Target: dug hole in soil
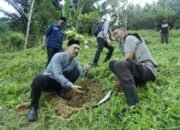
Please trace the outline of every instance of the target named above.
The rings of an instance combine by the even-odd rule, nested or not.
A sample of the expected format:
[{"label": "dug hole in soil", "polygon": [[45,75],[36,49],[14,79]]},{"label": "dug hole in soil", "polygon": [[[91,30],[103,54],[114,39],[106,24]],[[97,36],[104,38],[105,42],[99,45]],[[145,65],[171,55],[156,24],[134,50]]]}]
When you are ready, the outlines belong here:
[{"label": "dug hole in soil", "polygon": [[[76,113],[81,110],[86,108],[91,107],[104,96],[104,94],[101,89],[101,87],[98,83],[97,81],[93,80],[83,79],[85,80],[80,80],[75,83],[83,88],[81,89],[85,92],[82,94],[75,93],[71,91],[70,92],[71,97],[72,95],[72,99],[70,100],[66,100],[59,96],[55,93],[49,93],[45,98],[45,99],[47,102],[52,108],[56,113],[58,115],[64,118],[68,118],[75,113]],[[21,111],[28,108],[29,103],[23,103],[18,105],[17,104],[16,109],[17,111]]]}]

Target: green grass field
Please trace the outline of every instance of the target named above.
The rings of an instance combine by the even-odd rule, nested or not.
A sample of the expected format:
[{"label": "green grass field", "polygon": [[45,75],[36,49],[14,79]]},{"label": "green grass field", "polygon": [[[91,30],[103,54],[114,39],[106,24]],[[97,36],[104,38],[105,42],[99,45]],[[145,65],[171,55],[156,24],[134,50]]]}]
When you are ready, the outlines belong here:
[{"label": "green grass field", "polygon": [[[138,89],[138,94],[140,101],[139,107],[134,109],[130,109],[128,113],[122,113],[122,111],[127,105],[123,93],[115,92],[110,100],[97,108],[82,109],[81,111],[73,115],[70,120],[57,116],[53,109],[44,101],[44,94],[41,99],[41,108],[39,111],[39,120],[33,123],[28,122],[26,115],[28,111],[16,112],[15,110],[15,106],[20,103],[30,101],[30,84],[35,75],[41,74],[44,70],[46,61],[46,52],[37,47],[13,53],[1,53],[0,56],[0,130],[74,130],[180,130],[180,30],[172,30],[170,33],[170,37],[169,44],[161,44],[159,38],[159,33],[152,30],[142,30],[138,32],[144,37],[153,56],[159,64],[157,80],[154,82],[150,82]],[[107,51],[105,48],[101,55],[100,62],[99,60],[100,67],[91,69],[91,74],[93,75],[93,79],[99,83],[101,87],[100,89],[105,93],[112,88],[113,85],[116,78],[110,71],[107,64],[102,63],[102,62]],[[81,51],[77,59],[79,60],[82,65],[91,63],[96,50],[96,42],[94,37],[85,37],[90,42],[81,45]],[[112,59],[121,59],[122,57],[118,47],[117,43],[114,43],[115,51]],[[90,47],[88,49],[84,46]],[[122,118],[120,119],[117,115],[118,115]]]}]

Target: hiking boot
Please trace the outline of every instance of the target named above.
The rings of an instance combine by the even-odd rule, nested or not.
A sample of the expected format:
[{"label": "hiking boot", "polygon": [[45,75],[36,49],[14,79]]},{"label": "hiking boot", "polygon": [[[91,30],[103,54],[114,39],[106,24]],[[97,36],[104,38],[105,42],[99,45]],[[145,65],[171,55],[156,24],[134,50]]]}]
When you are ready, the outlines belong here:
[{"label": "hiking boot", "polygon": [[38,117],[37,109],[35,107],[31,107],[29,110],[28,115],[27,116],[29,121],[32,122],[36,121]]},{"label": "hiking boot", "polygon": [[57,95],[67,100],[69,100],[73,97],[71,97],[68,90],[64,89],[61,90],[61,91],[57,93]]}]

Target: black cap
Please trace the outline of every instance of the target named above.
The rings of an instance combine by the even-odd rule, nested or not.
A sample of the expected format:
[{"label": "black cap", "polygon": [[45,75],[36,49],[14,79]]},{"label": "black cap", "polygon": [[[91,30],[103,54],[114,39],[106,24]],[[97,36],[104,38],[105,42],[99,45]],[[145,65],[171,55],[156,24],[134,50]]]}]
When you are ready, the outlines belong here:
[{"label": "black cap", "polygon": [[114,14],[110,17],[118,17],[116,16],[118,15]]},{"label": "black cap", "polygon": [[70,41],[69,39],[67,46],[70,46],[74,44],[80,45],[80,44],[79,40],[77,40],[71,39]]},{"label": "black cap", "polygon": [[59,20],[63,20],[65,22],[68,20],[64,17],[60,17]]}]

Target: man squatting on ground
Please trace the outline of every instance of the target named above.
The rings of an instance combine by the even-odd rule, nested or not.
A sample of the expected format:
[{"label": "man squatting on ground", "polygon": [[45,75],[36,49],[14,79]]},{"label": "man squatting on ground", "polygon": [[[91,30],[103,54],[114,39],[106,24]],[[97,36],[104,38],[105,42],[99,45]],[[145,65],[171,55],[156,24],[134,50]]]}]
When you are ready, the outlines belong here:
[{"label": "man squatting on ground", "polygon": [[119,42],[119,45],[122,52],[124,56],[124,61],[116,61],[114,60],[109,63],[110,70],[117,76],[117,79],[116,86],[120,87],[121,86],[127,100],[127,104],[130,106],[136,105],[138,102],[138,98],[136,90],[136,86],[139,84],[143,84],[147,81],[154,81],[156,77],[157,72],[156,67],[158,66],[154,59],[153,58],[144,41],[137,33],[133,34],[130,35],[125,28],[117,27],[113,30],[113,31],[115,39]]},{"label": "man squatting on ground", "polygon": [[34,78],[31,85],[31,101],[30,108],[28,114],[28,119],[29,121],[33,121],[37,120],[37,112],[39,101],[41,94],[42,91],[56,91],[58,95],[66,99],[70,99],[69,98],[66,94],[67,91],[64,92],[64,90],[68,90],[72,89],[74,91],[78,93],[82,93],[81,86],[76,86],[78,85],[72,84],[78,79],[79,75],[83,75],[88,72],[88,67],[86,66],[83,70],[81,67],[78,62],[74,59],[78,54],[80,49],[80,42],[76,40],[70,40],[67,45],[68,47],[66,52],[56,53],[51,60],[43,74]]}]

